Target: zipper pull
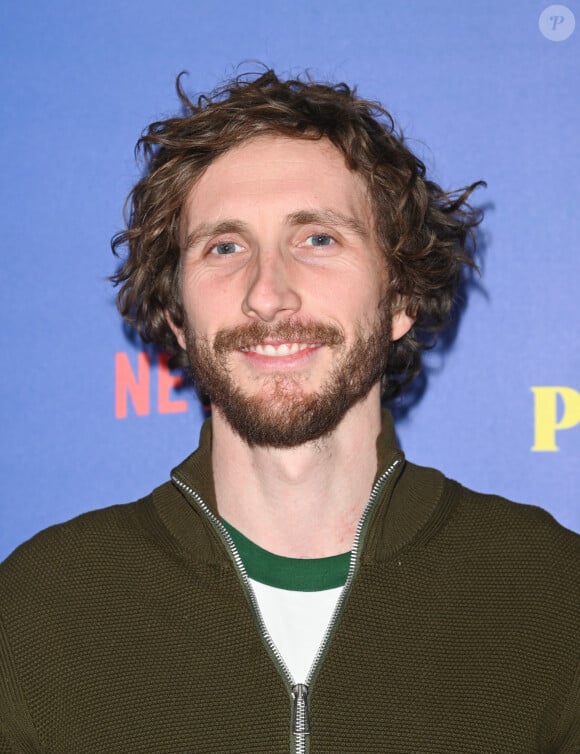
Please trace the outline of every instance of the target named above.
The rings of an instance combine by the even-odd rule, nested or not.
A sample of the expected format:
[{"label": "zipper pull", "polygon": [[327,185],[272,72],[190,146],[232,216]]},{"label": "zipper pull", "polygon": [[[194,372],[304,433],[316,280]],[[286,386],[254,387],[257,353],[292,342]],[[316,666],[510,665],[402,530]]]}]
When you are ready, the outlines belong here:
[{"label": "zipper pull", "polygon": [[304,684],[296,684],[292,689],[293,703],[292,726],[292,733],[295,735],[310,735],[310,727],[308,713],[307,694],[308,696],[308,686]]}]

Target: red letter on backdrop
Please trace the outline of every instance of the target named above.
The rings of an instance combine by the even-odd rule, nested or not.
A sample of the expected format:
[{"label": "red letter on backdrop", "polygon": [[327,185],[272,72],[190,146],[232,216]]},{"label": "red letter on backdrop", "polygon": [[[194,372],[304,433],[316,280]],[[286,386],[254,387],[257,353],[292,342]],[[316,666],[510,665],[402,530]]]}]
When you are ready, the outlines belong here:
[{"label": "red letter on backdrop", "polygon": [[159,413],[177,413],[187,411],[188,404],[186,400],[173,400],[170,396],[170,391],[183,383],[183,376],[172,374],[168,366],[168,361],[170,357],[168,354],[160,354],[158,365],[158,409]]},{"label": "red letter on backdrop", "polygon": [[127,354],[119,351],[115,356],[115,418],[127,418],[128,410],[127,399],[129,395],[137,415],[147,415],[150,411],[150,366],[148,354],[144,352],[140,352],[137,357],[137,378],[134,374]]}]

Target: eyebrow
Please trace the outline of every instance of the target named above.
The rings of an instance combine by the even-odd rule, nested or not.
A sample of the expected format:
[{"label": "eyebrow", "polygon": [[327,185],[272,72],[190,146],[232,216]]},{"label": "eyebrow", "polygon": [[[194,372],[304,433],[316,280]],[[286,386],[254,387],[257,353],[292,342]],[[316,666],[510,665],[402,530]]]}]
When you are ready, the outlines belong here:
[{"label": "eyebrow", "polygon": [[320,224],[346,228],[365,240],[369,238],[370,230],[356,218],[330,209],[322,209],[320,210],[301,210],[290,214],[286,219],[287,224],[291,226],[296,226],[312,224]]},{"label": "eyebrow", "polygon": [[184,250],[190,249],[200,242],[221,234],[242,234],[248,231],[249,227],[244,223],[240,221],[232,219],[227,219],[217,222],[208,222],[202,223],[195,227],[186,237],[184,241]]},{"label": "eyebrow", "polygon": [[[320,210],[299,210],[288,215],[285,220],[285,224],[291,227],[313,224],[327,225],[346,228],[367,241],[370,234],[369,229],[354,217],[329,209]],[[225,219],[217,222],[207,222],[199,224],[187,235],[184,241],[184,250],[190,249],[197,244],[214,236],[225,234],[243,234],[249,231],[249,226],[244,222],[233,219]]]}]

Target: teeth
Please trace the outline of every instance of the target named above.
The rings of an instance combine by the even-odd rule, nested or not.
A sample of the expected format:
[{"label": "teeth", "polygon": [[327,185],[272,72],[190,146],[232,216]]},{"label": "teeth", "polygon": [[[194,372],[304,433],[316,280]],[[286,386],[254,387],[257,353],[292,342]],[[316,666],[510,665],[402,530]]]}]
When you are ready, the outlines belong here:
[{"label": "teeth", "polygon": [[272,356],[289,356],[312,347],[313,344],[307,343],[282,343],[277,345],[269,344],[257,344],[241,349],[244,351],[255,353],[259,355]]}]

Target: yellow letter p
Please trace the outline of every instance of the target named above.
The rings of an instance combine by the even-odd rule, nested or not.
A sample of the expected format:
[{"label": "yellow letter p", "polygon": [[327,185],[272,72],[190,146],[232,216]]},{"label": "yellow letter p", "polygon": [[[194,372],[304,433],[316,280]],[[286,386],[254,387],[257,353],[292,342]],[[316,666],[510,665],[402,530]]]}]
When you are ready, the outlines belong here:
[{"label": "yellow letter p", "polygon": [[[535,440],[531,451],[558,451],[560,447],[556,446],[556,431],[568,429],[580,424],[580,392],[571,388],[562,386],[531,387],[535,397],[535,406],[534,410],[535,420]],[[558,421],[558,397],[560,397],[562,405],[562,413]]]}]

